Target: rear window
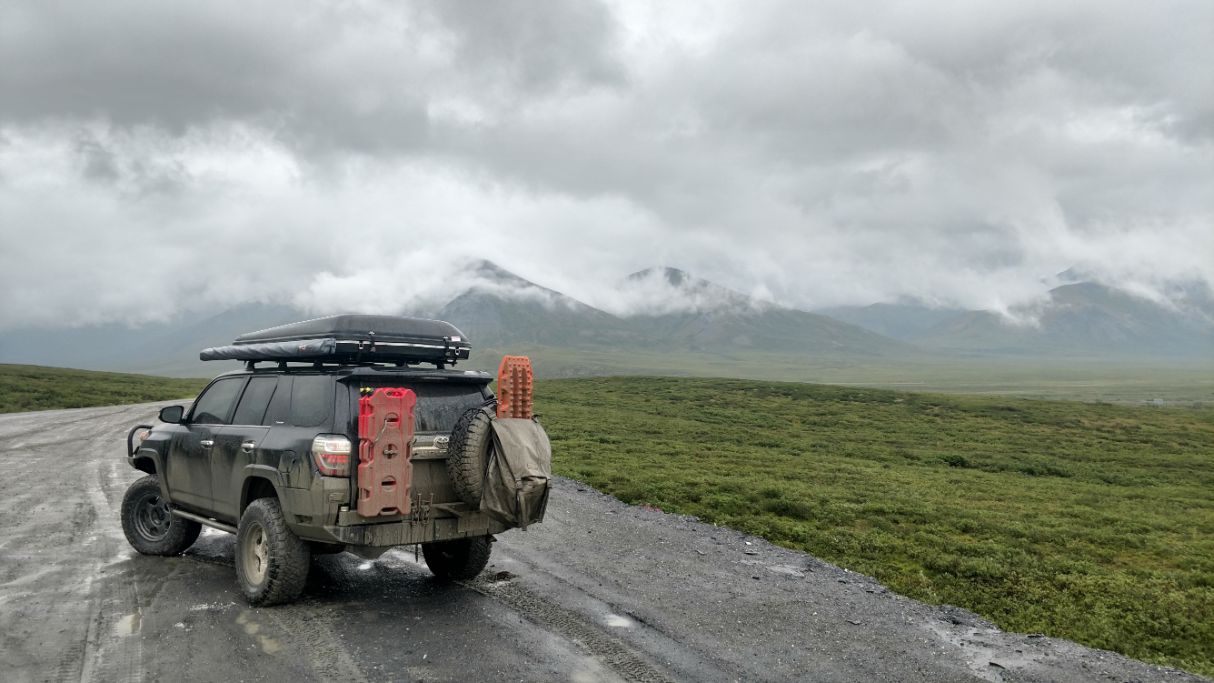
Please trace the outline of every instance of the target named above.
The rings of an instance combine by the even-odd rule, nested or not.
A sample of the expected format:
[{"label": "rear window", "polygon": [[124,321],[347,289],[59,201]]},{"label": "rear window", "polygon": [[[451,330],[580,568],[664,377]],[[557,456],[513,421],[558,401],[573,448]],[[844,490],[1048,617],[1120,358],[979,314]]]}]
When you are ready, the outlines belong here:
[{"label": "rear window", "polygon": [[415,432],[450,432],[459,418],[467,409],[482,405],[485,400],[479,385],[472,384],[438,383],[419,382],[415,383],[393,383],[389,382],[370,386],[401,386],[413,390],[417,397],[417,404],[415,410]]},{"label": "rear window", "polygon": [[334,402],[334,379],[329,375],[296,375],[292,387],[288,423],[298,427],[315,427],[329,423],[332,417]]}]

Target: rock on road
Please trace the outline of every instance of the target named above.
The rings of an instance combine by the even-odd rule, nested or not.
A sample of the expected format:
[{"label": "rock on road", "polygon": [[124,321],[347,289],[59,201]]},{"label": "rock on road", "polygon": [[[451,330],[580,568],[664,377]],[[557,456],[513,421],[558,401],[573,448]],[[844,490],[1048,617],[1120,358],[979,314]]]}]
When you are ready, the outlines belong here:
[{"label": "rock on road", "polygon": [[373,562],[346,553],[316,558],[304,597],[297,604],[257,610],[245,605],[235,586],[232,536],[208,529],[183,557],[141,557],[127,545],[117,516],[125,486],[141,476],[124,462],[124,437],[130,425],[151,422],[157,406],[142,405],[0,415],[0,678],[6,681],[650,681],[1196,681],[1204,679],[1055,639],[1004,632],[961,609],[930,606],[893,594],[871,579],[742,534],[679,516],[632,507],[571,481],[557,480],[544,524],[500,535],[489,568],[475,582],[445,583],[435,581],[409,548],[393,550]]}]

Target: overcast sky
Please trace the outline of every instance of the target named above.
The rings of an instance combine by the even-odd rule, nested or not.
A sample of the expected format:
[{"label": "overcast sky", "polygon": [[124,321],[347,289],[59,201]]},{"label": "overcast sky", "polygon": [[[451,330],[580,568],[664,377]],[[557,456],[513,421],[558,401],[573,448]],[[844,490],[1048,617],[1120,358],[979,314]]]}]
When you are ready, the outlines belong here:
[{"label": "overcast sky", "polygon": [[282,301],[332,309],[375,295],[404,303],[450,297],[462,281],[449,271],[467,259],[483,258],[592,304],[607,305],[618,278],[651,265],[673,265],[750,294],[803,308],[914,297],[944,304],[997,308],[1039,297],[1069,266],[1148,293],[1173,279],[1214,283],[1214,2],[979,2],[454,2],[65,2],[9,0],[0,6],[0,327],[19,327],[70,316],[82,321],[144,320],[249,301]]}]

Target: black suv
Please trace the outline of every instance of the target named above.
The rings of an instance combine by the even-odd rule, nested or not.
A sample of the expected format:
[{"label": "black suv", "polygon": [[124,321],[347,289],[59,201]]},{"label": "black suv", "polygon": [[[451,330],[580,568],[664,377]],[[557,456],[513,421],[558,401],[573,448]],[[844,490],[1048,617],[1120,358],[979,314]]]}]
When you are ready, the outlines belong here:
[{"label": "black suv", "polygon": [[[129,464],[149,475],[131,485],[122,504],[122,522],[127,539],[140,553],[158,555],[180,554],[196,540],[203,524],[237,534],[235,561],[240,587],[252,605],[291,601],[302,592],[312,554],[351,550],[372,558],[392,546],[421,544],[427,566],[440,578],[473,578],[487,564],[492,536],[516,525],[480,510],[482,476],[494,454],[490,425],[496,416],[491,374],[446,368],[459,357],[463,336],[448,324],[430,369],[416,368],[418,350],[395,348],[384,330],[411,330],[436,322],[374,316],[342,316],[244,335],[233,346],[205,350],[202,357],[234,357],[246,361],[246,369],[215,377],[187,410],[174,405],[160,410],[160,427],[138,426],[128,436]],[[394,459],[399,476],[386,476],[385,485],[395,503],[369,512],[357,503],[370,494],[370,476],[362,465],[376,457]],[[394,397],[400,407],[386,422],[373,423],[370,399],[378,395]],[[389,446],[377,457],[371,449],[391,425],[408,443]],[[412,412],[412,425],[390,421]],[[453,436],[459,453],[449,452]]]}]

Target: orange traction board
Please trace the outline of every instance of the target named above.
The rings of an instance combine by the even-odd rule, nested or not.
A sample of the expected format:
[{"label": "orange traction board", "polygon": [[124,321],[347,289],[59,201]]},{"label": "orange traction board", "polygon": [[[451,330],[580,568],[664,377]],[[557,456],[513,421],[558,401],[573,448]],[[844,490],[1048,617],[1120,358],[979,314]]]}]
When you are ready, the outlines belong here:
[{"label": "orange traction board", "polygon": [[364,517],[410,513],[410,500],[409,493],[412,475],[411,446],[414,433],[414,412],[417,398],[412,390],[400,388],[380,388],[359,400],[358,430],[359,434],[359,452],[357,513]]},{"label": "orange traction board", "polygon": [[499,367],[497,391],[497,417],[531,419],[533,415],[533,373],[530,359],[525,356],[504,356]]}]

